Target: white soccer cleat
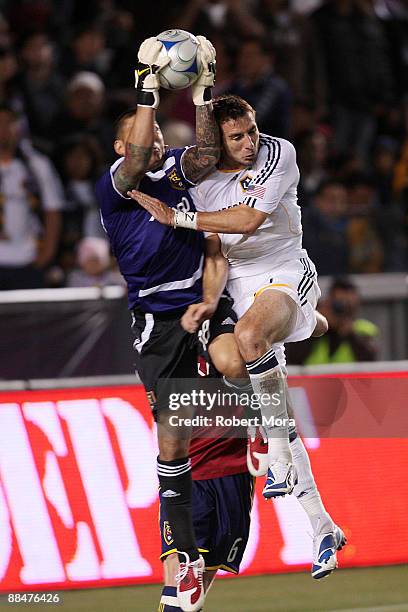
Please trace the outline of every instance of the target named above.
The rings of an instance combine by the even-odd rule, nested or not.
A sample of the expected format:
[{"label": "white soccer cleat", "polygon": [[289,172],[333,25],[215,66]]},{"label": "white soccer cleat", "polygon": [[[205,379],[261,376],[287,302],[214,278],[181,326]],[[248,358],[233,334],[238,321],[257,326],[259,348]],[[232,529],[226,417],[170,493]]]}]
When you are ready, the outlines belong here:
[{"label": "white soccer cleat", "polygon": [[347,541],[343,532],[337,525],[335,525],[333,531],[329,533],[321,534],[314,536],[313,547],[313,559],[311,571],[311,574],[314,579],[320,579],[326,577],[331,574],[333,570],[337,568],[337,550],[341,550]]},{"label": "white soccer cleat", "polygon": [[185,612],[198,612],[204,604],[205,596],[203,581],[203,576],[205,569],[205,563],[201,554],[196,561],[191,562],[187,553],[181,552],[186,558],[186,562],[180,562],[179,572],[176,576],[177,592],[178,603],[181,609]]},{"label": "white soccer cleat", "polygon": [[269,467],[266,482],[263,491],[263,496],[267,499],[283,496],[292,492],[295,485],[295,473],[293,464],[290,462],[282,462],[277,460]]},{"label": "white soccer cleat", "polygon": [[254,428],[250,427],[247,432],[248,436],[247,447],[247,464],[248,470],[252,476],[257,477],[266,475],[269,466],[268,451],[268,439],[261,428]]}]

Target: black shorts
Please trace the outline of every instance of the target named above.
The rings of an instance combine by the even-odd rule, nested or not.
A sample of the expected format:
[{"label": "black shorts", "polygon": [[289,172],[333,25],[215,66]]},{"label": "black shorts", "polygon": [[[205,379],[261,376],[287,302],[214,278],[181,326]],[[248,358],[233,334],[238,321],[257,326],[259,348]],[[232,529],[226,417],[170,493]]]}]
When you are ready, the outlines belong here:
[{"label": "black shorts", "polygon": [[[223,569],[237,574],[249,536],[251,507],[253,499],[255,479],[247,472],[213,479],[193,481],[192,496],[192,512],[194,529],[198,548],[205,560],[206,569]],[[167,519],[165,508],[160,495],[160,526],[162,549],[161,559],[176,551],[170,525]]]},{"label": "black shorts", "polygon": [[180,315],[158,315],[150,313],[145,313],[137,309],[132,309],[132,331],[135,338],[133,344],[136,355],[136,369],[145,388],[155,419],[160,408],[167,408],[168,398],[168,387],[161,398],[160,385],[160,380],[174,379],[178,380],[198,378],[197,362],[198,356],[198,348],[195,335],[187,332],[180,325]]},{"label": "black shorts", "polygon": [[[135,338],[133,344],[136,356],[135,367],[145,388],[149,402],[156,420],[159,411],[167,410],[169,393],[182,393],[188,390],[182,381],[198,378],[198,359],[200,355],[210,364],[207,350],[208,344],[218,336],[225,333],[233,333],[237,317],[233,309],[233,300],[225,293],[220,299],[217,310],[211,320],[205,321],[197,335],[188,333],[180,325],[180,314],[174,315],[159,315],[151,313],[146,313],[136,308],[132,310],[132,331]],[[162,384],[174,378],[174,383],[168,384]]]}]

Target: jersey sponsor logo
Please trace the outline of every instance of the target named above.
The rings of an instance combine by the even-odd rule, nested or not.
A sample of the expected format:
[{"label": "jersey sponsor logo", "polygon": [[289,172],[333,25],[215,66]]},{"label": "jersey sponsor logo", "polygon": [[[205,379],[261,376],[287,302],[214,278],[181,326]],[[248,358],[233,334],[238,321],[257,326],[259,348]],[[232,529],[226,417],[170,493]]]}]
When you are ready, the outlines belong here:
[{"label": "jersey sponsor logo", "polygon": [[251,196],[259,199],[263,199],[265,195],[266,191],[266,187],[258,185],[249,185],[246,192],[248,196]]},{"label": "jersey sponsor logo", "polygon": [[163,524],[163,538],[166,544],[169,546],[174,542],[170,525],[168,521],[164,521]]},{"label": "jersey sponsor logo", "polygon": [[249,175],[246,175],[239,181],[243,191],[246,192],[251,181],[252,181],[253,177]]},{"label": "jersey sponsor logo", "polygon": [[166,174],[173,188],[179,190],[184,190],[184,185],[182,179],[177,173],[175,169],[173,169],[170,173]]}]

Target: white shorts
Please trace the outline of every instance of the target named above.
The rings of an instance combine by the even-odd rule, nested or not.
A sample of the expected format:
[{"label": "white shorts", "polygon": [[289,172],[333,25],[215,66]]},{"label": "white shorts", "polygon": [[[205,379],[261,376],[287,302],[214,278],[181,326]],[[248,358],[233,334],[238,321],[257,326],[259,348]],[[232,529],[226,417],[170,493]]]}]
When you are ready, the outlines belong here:
[{"label": "white shorts", "polygon": [[297,317],[294,327],[291,332],[282,342],[295,342],[309,338],[315,329],[316,323],[316,317],[315,310],[321,294],[317,281],[317,275],[315,267],[312,261],[306,257],[288,263],[283,267],[275,269],[271,266],[270,271],[252,276],[239,278],[228,281],[227,288],[234,301],[233,308],[240,319],[252,305],[257,296],[269,289],[281,291],[289,295],[297,305]]}]

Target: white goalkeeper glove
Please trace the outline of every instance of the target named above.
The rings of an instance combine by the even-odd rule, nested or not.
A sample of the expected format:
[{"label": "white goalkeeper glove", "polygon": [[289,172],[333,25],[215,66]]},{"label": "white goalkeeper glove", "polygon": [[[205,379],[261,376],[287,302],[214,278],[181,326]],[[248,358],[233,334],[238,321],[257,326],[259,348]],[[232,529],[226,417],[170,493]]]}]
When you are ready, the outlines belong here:
[{"label": "white goalkeeper glove", "polygon": [[216,65],[216,51],[211,42],[204,37],[199,35],[197,38],[199,45],[197,54],[203,68],[201,73],[197,80],[192,84],[192,95],[193,101],[196,106],[203,105],[211,102],[211,89],[214,85],[215,81]]},{"label": "white goalkeeper glove", "polygon": [[159,93],[160,83],[158,74],[162,68],[170,62],[170,59],[163,50],[163,44],[154,37],[150,37],[141,43],[138,53],[138,63],[135,72],[135,87],[137,91],[137,104],[141,106],[157,108],[159,104]]}]

